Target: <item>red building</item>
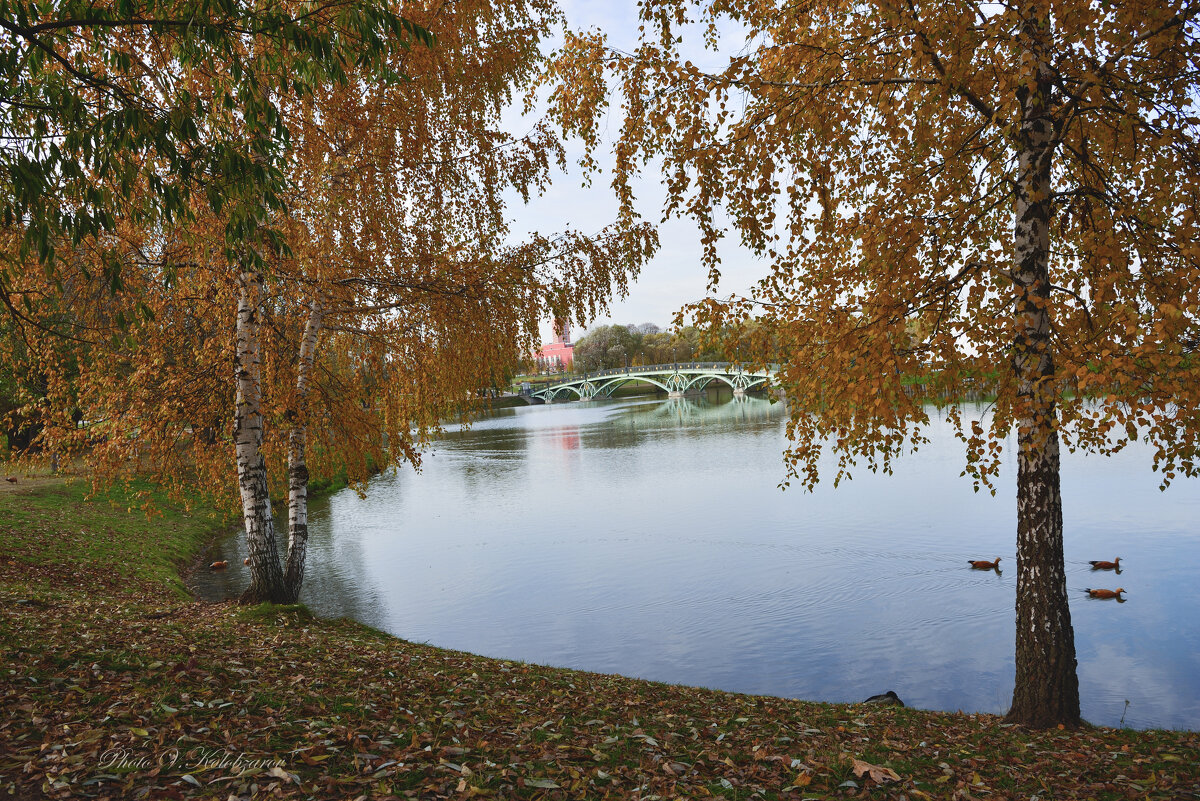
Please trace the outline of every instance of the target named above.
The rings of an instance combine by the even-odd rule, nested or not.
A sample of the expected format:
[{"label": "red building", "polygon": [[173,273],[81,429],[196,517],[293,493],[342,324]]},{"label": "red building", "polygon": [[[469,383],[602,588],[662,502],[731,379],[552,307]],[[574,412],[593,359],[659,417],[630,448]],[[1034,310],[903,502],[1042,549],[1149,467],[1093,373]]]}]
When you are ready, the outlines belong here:
[{"label": "red building", "polygon": [[555,337],[552,343],[544,344],[534,357],[536,361],[539,373],[565,371],[570,369],[573,359],[573,345],[571,341],[569,322],[559,321],[555,325]]}]

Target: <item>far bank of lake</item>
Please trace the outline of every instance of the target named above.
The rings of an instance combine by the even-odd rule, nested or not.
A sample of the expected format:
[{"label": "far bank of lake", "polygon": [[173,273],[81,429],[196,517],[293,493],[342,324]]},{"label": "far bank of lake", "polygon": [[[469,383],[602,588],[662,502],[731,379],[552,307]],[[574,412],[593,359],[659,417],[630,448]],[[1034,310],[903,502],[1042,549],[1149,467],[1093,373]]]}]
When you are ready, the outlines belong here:
[{"label": "far bank of lake", "polygon": [[[1015,572],[1015,492],[1011,465],[1001,476],[996,495],[976,494],[961,473],[963,452],[943,424],[935,424],[930,445],[900,461],[890,478],[859,469],[847,484],[781,492],[784,409],[761,398],[731,399],[726,394],[699,401],[643,399],[498,410],[466,431],[452,431],[426,458],[421,474],[405,469],[373,480],[366,500],[346,490],[314,505],[305,602],[321,616],[348,616],[407,639],[499,657],[738,691],[831,701],[853,701],[892,688],[911,706],[1003,713],[1012,695]],[[1064,453],[1063,485],[1067,563],[1084,717],[1095,724],[1200,729],[1200,629],[1194,621],[1200,602],[1200,481],[1180,481],[1162,494],[1146,448],[1133,447],[1113,458]],[[229,572],[196,577],[207,597],[235,595],[244,586],[242,537],[234,535],[219,554],[234,566]],[[1124,604],[1088,599],[1086,587],[1126,588]],[[1122,557],[1123,573],[1092,572],[1087,560]],[[1002,557],[1001,572],[971,571],[966,560]]]}]

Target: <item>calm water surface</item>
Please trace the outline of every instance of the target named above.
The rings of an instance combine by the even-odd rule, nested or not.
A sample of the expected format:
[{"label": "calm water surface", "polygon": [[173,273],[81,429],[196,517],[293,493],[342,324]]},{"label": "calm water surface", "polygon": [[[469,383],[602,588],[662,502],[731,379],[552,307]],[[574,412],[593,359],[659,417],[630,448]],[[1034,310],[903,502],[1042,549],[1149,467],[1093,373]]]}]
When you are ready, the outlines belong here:
[{"label": "calm water surface", "polygon": [[[321,616],[349,616],[406,639],[493,656],[721,689],[829,701],[854,701],[891,688],[914,707],[1003,713],[1011,700],[1014,673],[1015,467],[1001,475],[996,496],[974,493],[962,472],[962,447],[936,422],[931,445],[899,462],[892,477],[857,470],[850,483],[781,491],[784,409],[759,398],[726,399],[646,400],[541,406],[499,411],[466,431],[451,432],[426,459],[421,474],[408,469],[373,480],[366,500],[347,490],[313,506],[309,560],[303,600]],[[1063,487],[1067,567],[1084,717],[1096,724],[1200,729],[1200,481],[1181,481],[1160,493],[1147,448],[1131,448],[1114,458],[1064,454]],[[237,568],[199,578],[208,597],[233,596],[245,586],[244,543],[235,535],[219,554]],[[1126,588],[1124,604],[1088,599],[1085,587]],[[967,560],[1002,556],[1002,574],[969,570]],[[1091,571],[1087,560],[1122,558],[1122,575]]]}]

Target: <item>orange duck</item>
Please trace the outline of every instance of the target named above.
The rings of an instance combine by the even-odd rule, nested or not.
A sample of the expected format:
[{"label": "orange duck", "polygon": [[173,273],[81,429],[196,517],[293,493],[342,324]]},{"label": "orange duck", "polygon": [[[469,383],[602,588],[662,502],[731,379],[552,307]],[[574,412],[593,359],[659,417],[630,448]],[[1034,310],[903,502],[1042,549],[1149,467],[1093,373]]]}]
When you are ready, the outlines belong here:
[{"label": "orange duck", "polygon": [[215,561],[210,565],[210,569],[215,570],[227,568],[229,563],[226,559],[222,561]]},{"label": "orange duck", "polygon": [[1115,590],[1101,589],[1085,589],[1090,597],[1100,599],[1111,599],[1124,600],[1120,598],[1121,594],[1125,592],[1123,588],[1119,588]]},{"label": "orange duck", "polygon": [[969,560],[972,569],[987,570],[999,569],[1000,556],[993,561],[981,560]]},{"label": "orange duck", "polygon": [[1112,561],[1094,560],[1089,562],[1093,570],[1120,570],[1119,562],[1122,558],[1118,557]]}]

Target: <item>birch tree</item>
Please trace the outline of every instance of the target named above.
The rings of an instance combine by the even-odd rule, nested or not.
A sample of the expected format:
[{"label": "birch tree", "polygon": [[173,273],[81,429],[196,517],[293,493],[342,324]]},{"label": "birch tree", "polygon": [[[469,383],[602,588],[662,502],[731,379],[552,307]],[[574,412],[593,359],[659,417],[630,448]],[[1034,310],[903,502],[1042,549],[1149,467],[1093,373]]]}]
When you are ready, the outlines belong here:
[{"label": "birch tree", "polygon": [[[815,0],[803,3],[642,0],[642,36],[633,52],[616,51],[597,31],[573,36],[560,54],[555,71],[557,112],[564,127],[601,146],[599,121],[616,86],[621,103],[613,186],[629,214],[638,171],[652,160],[665,177],[667,215],[689,217],[698,225],[713,288],[719,283],[718,242],[728,233],[768,263],[769,272],[749,297],[711,297],[687,309],[710,328],[758,319],[757,334],[733,345],[764,362],[770,341],[787,357],[779,380],[789,399],[788,477],[812,488],[823,452],[835,456],[834,482],[849,477],[854,464],[890,472],[896,456],[923,443],[928,410],[912,379],[932,397],[958,396],[985,382],[998,396],[985,420],[955,403],[948,412],[965,447],[965,474],[990,489],[1008,433],[1017,434],[1016,684],[1008,720],[1037,727],[1080,724],[1075,650],[1064,573],[1060,447],[1111,453],[1138,439],[1153,443],[1163,488],[1179,475],[1194,476],[1200,421],[1200,296],[1197,206],[1200,177],[1197,6],[1180,0],[965,2]],[[680,54],[680,42],[732,30],[745,34],[744,47],[720,70],[704,71]]]},{"label": "birch tree", "polygon": [[[593,236],[570,232],[511,246],[505,212],[505,191],[527,196],[546,182],[550,165],[562,162],[561,146],[548,127],[540,124],[520,138],[501,131],[498,118],[515,89],[530,80],[540,59],[540,40],[556,17],[548,2],[475,3],[406,8],[406,14],[437,37],[437,45],[404,52],[391,67],[410,76],[404,84],[333,87],[283,111],[298,131],[290,169],[297,195],[289,203],[289,257],[272,264],[268,283],[297,301],[293,343],[272,345],[298,354],[283,403],[287,430],[288,554],[281,581],[274,561],[270,504],[260,489],[251,444],[256,421],[252,403],[239,405],[238,419],[251,422],[238,455],[253,581],[246,598],[295,601],[302,582],[307,538],[307,448],[312,387],[321,387],[326,403],[336,402],[343,426],[354,420],[357,428],[342,445],[325,438],[323,449],[345,453],[349,444],[378,464],[418,459],[420,441],[434,432],[443,413],[490,385],[536,343],[539,320],[548,315],[590,318],[618,290],[654,246],[647,232],[624,223]],[[341,386],[313,381],[320,348],[342,362]],[[253,315],[239,315],[239,342],[255,340]],[[254,376],[255,351],[239,346],[236,362]],[[361,457],[348,468],[360,477],[368,465]],[[247,275],[243,297],[258,295]],[[386,438],[388,450],[371,445]],[[248,386],[239,398],[255,398]]]},{"label": "birch tree", "polygon": [[[391,50],[386,67],[405,81],[375,81],[350,69],[351,80],[316,83],[301,97],[280,99],[278,113],[289,134],[278,201],[257,211],[276,238],[245,236],[233,241],[253,257],[230,259],[229,214],[197,206],[183,225],[149,227],[129,221],[104,240],[87,237],[58,268],[68,287],[105,251],[119,256],[126,289],[120,296],[70,296],[83,330],[105,333],[83,335],[85,374],[42,403],[49,424],[42,441],[58,449],[85,453],[109,476],[150,468],[164,481],[196,482],[236,493],[246,531],[251,579],[243,599],[295,602],[302,586],[307,548],[307,496],[310,477],[343,473],[356,483],[386,465],[419,461],[421,449],[448,415],[468,414],[478,407],[477,389],[492,385],[538,342],[539,322],[546,318],[590,320],[627,282],[656,244],[651,230],[622,219],[606,230],[533,235],[519,243],[509,236],[506,202],[539,191],[563,157],[559,139],[547,124],[513,136],[500,128],[500,114],[541,62],[540,40],[557,18],[552,2],[516,0],[406,6],[405,15],[436,37],[436,45]],[[287,498],[287,546],[283,560],[274,507],[283,489]],[[83,407],[94,424],[80,430],[64,411]],[[130,322],[124,331],[111,323],[117,312]]]}]

